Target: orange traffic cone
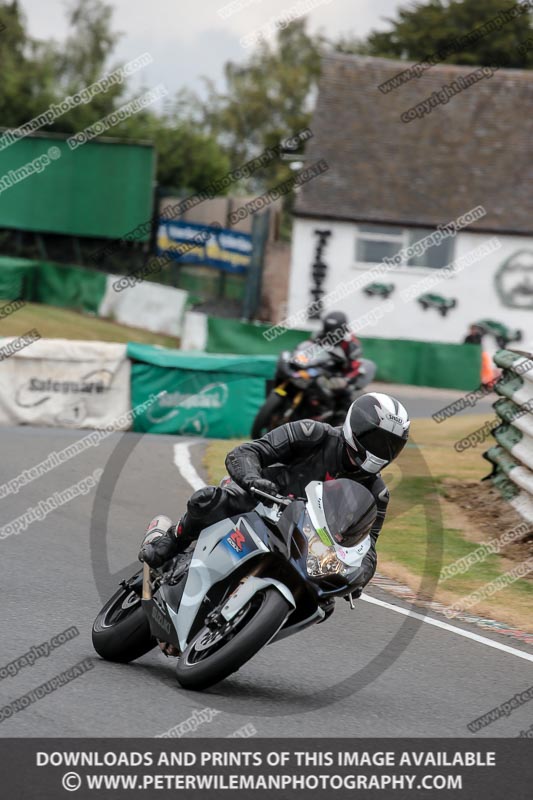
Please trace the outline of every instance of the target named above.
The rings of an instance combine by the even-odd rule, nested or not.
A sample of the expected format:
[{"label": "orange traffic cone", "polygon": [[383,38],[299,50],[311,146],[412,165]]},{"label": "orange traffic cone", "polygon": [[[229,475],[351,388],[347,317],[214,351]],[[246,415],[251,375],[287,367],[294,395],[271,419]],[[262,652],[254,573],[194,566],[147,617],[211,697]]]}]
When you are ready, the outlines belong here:
[{"label": "orange traffic cone", "polygon": [[488,386],[493,384],[497,377],[497,374],[494,367],[491,355],[486,351],[482,351],[481,376],[481,384]]}]

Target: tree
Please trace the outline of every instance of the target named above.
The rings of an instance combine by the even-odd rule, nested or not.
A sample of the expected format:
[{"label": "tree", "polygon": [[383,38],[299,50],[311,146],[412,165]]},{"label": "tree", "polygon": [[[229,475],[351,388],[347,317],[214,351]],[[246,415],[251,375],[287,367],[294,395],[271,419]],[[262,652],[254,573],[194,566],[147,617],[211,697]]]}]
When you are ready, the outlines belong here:
[{"label": "tree", "polygon": [[202,190],[214,181],[222,178],[228,173],[230,166],[230,159],[214,136],[202,130],[191,117],[188,109],[181,109],[181,103],[176,102],[162,114],[156,115],[149,112],[144,120],[137,115],[129,120],[129,134],[136,138],[148,139],[154,142],[157,154],[157,180],[161,187],[177,189],[182,193],[191,193]]},{"label": "tree", "polygon": [[[517,7],[516,3],[503,4],[501,0],[486,0],[482,3],[477,0],[430,0],[424,3],[418,2],[408,7],[403,7],[398,10],[396,19],[388,19],[392,29],[383,32],[374,31],[370,33],[364,47],[364,52],[368,55],[420,61],[450,46],[451,52],[445,59],[447,63],[485,66],[500,65],[512,68],[533,68],[533,49],[525,46],[533,31],[530,14],[523,13],[507,21],[500,15],[502,11]],[[489,31],[479,37],[470,37],[457,49],[457,41],[496,17],[500,20],[500,27]]]},{"label": "tree", "polygon": [[[13,128],[23,124],[46,110],[52,103],[59,104],[66,96],[73,96],[119,66],[110,62],[120,34],[112,30],[112,7],[101,0],[76,0],[68,9],[69,33],[66,42],[59,46],[52,42],[41,42],[33,39],[27,34],[25,18],[16,2],[0,4],[0,57],[0,109],[2,126]],[[154,142],[158,156],[157,179],[162,186],[178,188],[183,191],[197,191],[226,174],[229,168],[229,159],[213,135],[201,129],[195,116],[196,99],[182,92],[162,113],[148,107],[107,130],[105,136]],[[127,102],[128,83],[123,82],[93,96],[90,102],[80,104],[55,119],[51,124],[43,126],[42,130],[71,134],[85,129]]]},{"label": "tree", "polygon": [[[70,29],[66,42],[62,45],[56,56],[56,91],[59,99],[76,94],[119,66],[110,64],[111,56],[122,34],[112,31],[112,6],[100,0],[75,0],[68,9],[67,16]],[[111,85],[106,91],[94,95],[90,101],[79,105],[64,114],[51,125],[50,129],[68,133],[80,131],[110,113],[118,107],[127,90],[126,82]],[[114,128],[109,135],[120,135]]]},{"label": "tree", "polygon": [[[275,44],[261,43],[244,64],[228,62],[225,66],[226,91],[218,91],[212,83],[208,83],[208,98],[204,106],[204,125],[218,139],[229,154],[232,168],[236,168],[257,155],[266,148],[275,145],[309,125],[311,113],[311,94],[320,74],[321,37],[311,37],[306,30],[306,19],[298,19],[279,31]],[[277,160],[257,173],[250,186],[262,184],[269,187],[291,175],[287,162]]]},{"label": "tree", "polygon": [[26,122],[45,108],[54,99],[55,59],[53,49],[50,45],[34,41],[27,35],[25,18],[19,7],[18,2],[0,3],[0,77],[0,119],[3,126],[15,127]]}]

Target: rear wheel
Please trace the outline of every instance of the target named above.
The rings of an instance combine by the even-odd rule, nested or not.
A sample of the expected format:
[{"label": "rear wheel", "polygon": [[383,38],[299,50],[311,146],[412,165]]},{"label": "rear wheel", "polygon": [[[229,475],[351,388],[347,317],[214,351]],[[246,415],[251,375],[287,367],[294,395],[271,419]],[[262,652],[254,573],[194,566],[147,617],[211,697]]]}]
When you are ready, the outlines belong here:
[{"label": "rear wheel", "polygon": [[92,632],[92,640],[94,648],[99,655],[106,660],[123,663],[127,663],[140,657],[155,647],[157,641],[151,634],[149,624],[141,605],[141,598],[132,590],[120,588],[104,606],[94,621]]},{"label": "rear wheel", "polygon": [[261,437],[270,430],[276,427],[281,419],[282,411],[285,399],[274,391],[272,391],[267,398],[255,418],[252,428],[251,435],[253,439],[257,439]]},{"label": "rear wheel", "polygon": [[237,670],[267,644],[283,624],[292,608],[286,599],[274,587],[269,587],[256,593],[246,605],[232,621],[220,629],[204,627],[187,647],[178,662],[176,670],[177,679],[183,687],[198,690],[203,690],[227,677]]}]

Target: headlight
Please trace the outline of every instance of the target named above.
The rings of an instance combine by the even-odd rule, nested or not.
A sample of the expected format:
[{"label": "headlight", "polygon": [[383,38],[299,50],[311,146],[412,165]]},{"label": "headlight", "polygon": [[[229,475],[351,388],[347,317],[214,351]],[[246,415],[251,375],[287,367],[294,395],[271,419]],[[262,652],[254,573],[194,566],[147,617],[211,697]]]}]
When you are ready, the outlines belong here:
[{"label": "headlight", "polygon": [[311,526],[305,525],[303,530],[308,540],[308,553],[306,566],[307,572],[310,577],[325,577],[329,575],[339,574],[345,576],[355,569],[343,563],[338,557],[335,551],[334,547],[326,545],[319,537]]},{"label": "headlight", "polygon": [[311,528],[305,526],[304,531],[308,538],[308,554],[306,567],[308,574],[312,577],[320,577],[335,574],[340,574],[343,570],[343,565],[338,558],[333,547],[328,546],[324,544]]}]

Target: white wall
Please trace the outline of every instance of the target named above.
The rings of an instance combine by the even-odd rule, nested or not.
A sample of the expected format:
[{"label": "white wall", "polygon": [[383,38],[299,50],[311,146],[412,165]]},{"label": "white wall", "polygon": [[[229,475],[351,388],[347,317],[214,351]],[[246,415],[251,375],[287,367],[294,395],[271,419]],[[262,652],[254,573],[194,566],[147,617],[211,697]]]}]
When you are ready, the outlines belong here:
[{"label": "white wall", "polygon": [[395,289],[388,302],[384,299],[366,296],[360,287],[341,300],[336,300],[330,307],[344,311],[351,321],[376,312],[377,319],[367,319],[359,332],[361,336],[391,338],[398,337],[430,341],[461,342],[466,334],[469,324],[483,318],[493,319],[510,327],[523,329],[523,344],[533,343],[533,297],[522,297],[523,303],[531,302],[531,308],[513,308],[505,306],[496,291],[495,277],[503,263],[514,254],[524,250],[529,251],[531,255],[526,257],[531,266],[531,273],[518,269],[506,273],[505,283],[510,286],[523,280],[530,274],[533,285],[533,237],[524,237],[462,232],[455,237],[454,262],[496,236],[501,247],[477,262],[463,268],[456,274],[442,280],[429,292],[456,299],[459,304],[444,317],[434,308],[423,309],[415,298],[425,290],[418,291],[413,299],[406,301],[400,296],[402,291],[415,286],[421,279],[439,277],[439,271],[414,267],[394,267],[382,276],[365,275],[372,267],[368,264],[355,263],[356,225],[351,223],[318,221],[296,218],[294,226],[288,309],[291,316],[311,303],[312,269],[318,238],[314,233],[315,229],[332,231],[321,257],[328,269],[323,287],[327,294],[340,285],[360,277],[362,286],[374,281],[395,284]]}]

